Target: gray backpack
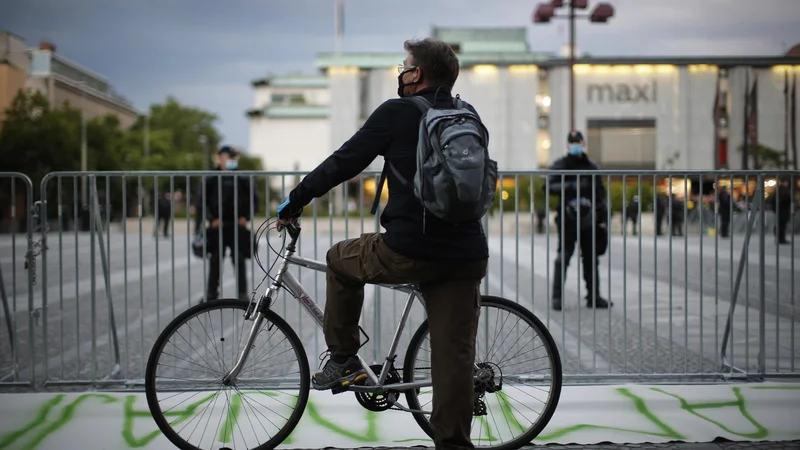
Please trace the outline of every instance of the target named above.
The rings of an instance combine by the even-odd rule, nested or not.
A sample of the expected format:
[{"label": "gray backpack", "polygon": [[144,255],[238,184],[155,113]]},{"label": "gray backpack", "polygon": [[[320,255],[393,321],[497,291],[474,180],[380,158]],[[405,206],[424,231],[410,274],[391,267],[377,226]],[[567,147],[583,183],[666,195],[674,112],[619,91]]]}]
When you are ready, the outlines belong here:
[{"label": "gray backpack", "polygon": [[[417,168],[413,181],[414,193],[425,209],[444,221],[456,223],[480,219],[487,213],[494,199],[498,179],[497,163],[488,156],[488,131],[476,114],[469,110],[457,94],[454,100],[454,108],[436,109],[422,96],[414,96],[409,98],[422,113],[417,150]],[[381,176],[372,210],[375,215],[386,175],[387,166],[403,185],[409,185],[407,181],[388,160]]]}]

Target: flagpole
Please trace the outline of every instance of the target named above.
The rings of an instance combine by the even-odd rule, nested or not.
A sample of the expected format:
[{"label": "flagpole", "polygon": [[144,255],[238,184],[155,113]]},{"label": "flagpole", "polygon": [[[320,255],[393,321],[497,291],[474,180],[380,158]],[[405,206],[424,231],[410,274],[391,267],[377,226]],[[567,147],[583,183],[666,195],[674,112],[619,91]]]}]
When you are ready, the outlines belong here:
[{"label": "flagpole", "polygon": [[343,32],[343,0],[335,0],[334,10],[334,27],[335,31],[334,42],[334,51],[335,55],[339,56],[342,50]]}]

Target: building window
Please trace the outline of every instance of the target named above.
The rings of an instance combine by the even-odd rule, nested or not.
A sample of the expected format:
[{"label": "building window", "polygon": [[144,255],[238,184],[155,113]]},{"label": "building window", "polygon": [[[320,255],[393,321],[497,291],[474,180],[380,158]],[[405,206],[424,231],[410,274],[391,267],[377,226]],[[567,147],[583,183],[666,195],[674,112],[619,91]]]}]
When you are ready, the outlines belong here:
[{"label": "building window", "polygon": [[652,119],[588,119],[587,154],[604,169],[632,170],[652,170],[656,168],[656,121]]},{"label": "building window", "polygon": [[298,93],[284,94],[283,93],[279,94],[271,94],[271,103],[277,105],[304,105],[307,103],[305,98],[302,94]]}]

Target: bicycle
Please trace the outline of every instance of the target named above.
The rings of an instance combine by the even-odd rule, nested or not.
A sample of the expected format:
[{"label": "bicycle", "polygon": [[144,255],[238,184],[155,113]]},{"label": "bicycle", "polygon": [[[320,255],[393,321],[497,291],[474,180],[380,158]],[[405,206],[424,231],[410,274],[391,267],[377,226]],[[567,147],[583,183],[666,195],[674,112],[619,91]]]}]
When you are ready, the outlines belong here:
[{"label": "bicycle", "polygon": [[[301,227],[293,224],[284,226],[283,241],[289,236],[289,242],[279,254],[280,266],[268,289],[256,300],[220,299],[202,303],[188,309],[171,321],[159,335],[150,353],[145,374],[145,387],[148,406],[160,430],[174,445],[183,450],[229,447],[263,450],[275,448],[292,433],[304,412],[310,391],[310,370],[303,343],[290,325],[271,308],[281,288],[286,289],[321,328],[325,315],[288,268],[290,264],[324,272],[325,264],[295,254]],[[544,429],[557,407],[562,385],[561,359],[554,340],[543,324],[531,311],[509,300],[493,296],[482,296],[482,309],[476,346],[474,416],[472,427],[472,439],[477,448],[515,450],[528,443]],[[332,393],[353,392],[361,406],[373,411],[399,410],[411,413],[422,430],[432,439],[433,431],[421,397],[430,395],[431,378],[417,377],[417,372],[426,370],[416,359],[423,350],[428,330],[427,319],[422,322],[410,340],[401,369],[394,366],[398,345],[415,299],[424,303],[417,285],[382,285],[409,294],[383,364],[369,365],[357,355],[368,376],[365,382],[337,387]],[[231,318],[243,317],[237,350],[227,364],[224,358],[217,360],[218,366],[213,367],[205,360],[221,356],[219,351],[211,352],[205,344],[194,346],[189,341],[201,337],[195,333],[184,337],[180,332],[192,321],[202,322],[214,312],[231,312]],[[542,357],[523,360],[510,366],[525,365],[523,374],[514,376],[506,373],[490,355],[503,354],[501,359],[511,354],[511,361],[530,352],[521,350],[513,352],[505,344],[510,338],[512,344],[535,342],[537,336],[542,344],[533,351],[543,349]],[[175,371],[206,362],[205,374],[211,372],[211,380],[155,376],[162,359],[183,361],[183,367],[171,366]],[[264,425],[246,434],[240,426],[253,425],[251,414],[262,402],[275,401],[279,410],[255,417],[265,419],[277,432],[262,443],[261,436],[269,433]],[[196,381],[204,388],[220,382],[226,393],[227,414],[223,410],[210,433],[211,415],[217,412],[218,393],[191,401],[207,389],[188,389],[187,385]],[[188,359],[166,353],[167,343],[177,334],[196,354],[195,358],[184,352]],[[179,411],[161,408],[155,379],[179,393],[166,398],[184,409]],[[284,337],[277,344],[288,342],[289,350],[279,351],[265,342],[255,351],[257,339],[266,331],[269,339],[279,331]],[[525,428],[519,420],[528,418],[520,410],[532,403],[544,405],[543,411]],[[297,371],[279,376],[272,373],[293,355],[298,366]],[[226,345],[223,321],[205,323],[220,324],[220,334],[205,329],[205,338]],[[541,374],[535,374],[529,364],[546,357],[552,364]],[[533,333],[506,328],[510,316],[532,328]],[[498,345],[497,338],[489,344],[489,325],[493,320],[495,329],[500,328],[503,339]],[[273,354],[281,358],[258,372],[249,363],[259,364]],[[508,394],[518,391],[534,400],[511,402]],[[199,439],[192,439],[207,412],[208,418]],[[545,384],[550,387],[543,401],[534,396]],[[532,382],[532,388],[515,387],[510,382]],[[502,322],[490,310],[509,314]],[[267,388],[284,389],[289,393],[263,392]],[[235,336],[239,327],[228,323],[227,328]],[[399,403],[401,392],[405,394],[408,407]],[[193,428],[187,438],[178,434],[188,428]],[[499,413],[492,412],[494,405],[499,405]],[[481,347],[481,337],[486,337],[486,343]],[[487,394],[496,394],[491,402]],[[284,425],[275,425],[279,418]]]}]

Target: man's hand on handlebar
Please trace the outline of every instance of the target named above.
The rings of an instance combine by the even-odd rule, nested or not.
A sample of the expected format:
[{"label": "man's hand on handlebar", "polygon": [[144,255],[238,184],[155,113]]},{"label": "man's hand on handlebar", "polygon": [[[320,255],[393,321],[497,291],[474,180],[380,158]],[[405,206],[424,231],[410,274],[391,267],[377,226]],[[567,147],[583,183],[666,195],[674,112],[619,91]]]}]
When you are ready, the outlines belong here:
[{"label": "man's hand on handlebar", "polygon": [[290,199],[287,199],[277,207],[277,229],[280,230],[287,225],[296,223],[303,210],[303,207],[296,207],[290,203]]}]

